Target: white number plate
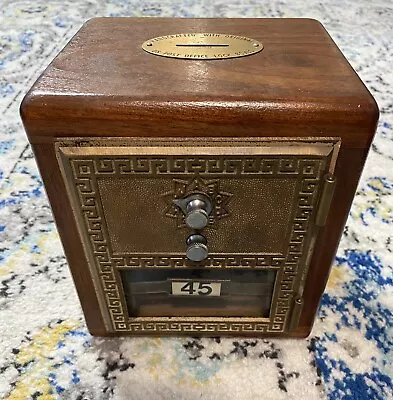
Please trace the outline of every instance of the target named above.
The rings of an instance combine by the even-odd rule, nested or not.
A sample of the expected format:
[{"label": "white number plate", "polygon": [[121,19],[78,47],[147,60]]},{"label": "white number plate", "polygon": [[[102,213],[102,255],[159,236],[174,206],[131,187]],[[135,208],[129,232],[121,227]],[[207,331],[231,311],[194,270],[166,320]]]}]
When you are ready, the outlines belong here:
[{"label": "white number plate", "polygon": [[198,281],[188,280],[186,281],[172,281],[172,295],[181,296],[220,296],[221,292],[221,282],[216,282]]}]

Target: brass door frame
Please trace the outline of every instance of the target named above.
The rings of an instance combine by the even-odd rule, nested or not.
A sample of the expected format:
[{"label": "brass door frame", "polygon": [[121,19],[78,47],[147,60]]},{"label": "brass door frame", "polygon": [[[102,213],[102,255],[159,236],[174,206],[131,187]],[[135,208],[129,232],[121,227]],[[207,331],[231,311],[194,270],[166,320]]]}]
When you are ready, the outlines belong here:
[{"label": "brass door frame", "polygon": [[[318,229],[316,222],[317,210],[321,208],[326,176],[332,177],[340,145],[340,138],[236,138],[232,139],[206,138],[200,140],[186,138],[56,138],[55,143],[56,154],[72,205],[82,243],[89,261],[89,266],[107,331],[112,332],[142,334],[196,334],[200,333],[217,334],[235,333],[244,334],[277,334],[296,327],[301,308],[303,288]],[[297,177],[298,202],[292,213],[298,212],[299,219],[293,213],[293,224],[286,257],[262,253],[253,255],[245,254],[213,255],[203,268],[257,268],[277,270],[269,318],[197,317],[129,317],[119,271],[123,269],[160,267],[191,268],[196,267],[184,257],[152,254],[119,256],[110,251],[111,246],[96,180],[100,176],[122,177],[137,174],[153,177],[163,174],[170,177],[195,176],[195,170],[190,165],[198,166],[198,174],[219,177],[224,173],[239,179],[250,174],[270,177],[274,174],[292,174]],[[208,157],[212,164],[195,162],[195,156],[201,159]],[[275,160],[271,168],[263,160]],[[232,162],[230,157],[236,157],[236,163]]]}]

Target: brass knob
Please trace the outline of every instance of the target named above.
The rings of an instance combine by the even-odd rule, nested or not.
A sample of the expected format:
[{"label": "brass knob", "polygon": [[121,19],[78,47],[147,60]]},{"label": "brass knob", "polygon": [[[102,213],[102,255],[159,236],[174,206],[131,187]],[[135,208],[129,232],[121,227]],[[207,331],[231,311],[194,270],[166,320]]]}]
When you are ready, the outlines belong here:
[{"label": "brass knob", "polygon": [[208,254],[207,242],[206,238],[202,235],[198,234],[193,234],[188,237],[186,242],[188,246],[186,251],[186,255],[189,260],[198,262],[203,260],[207,258]]},{"label": "brass knob", "polygon": [[187,203],[186,209],[187,213],[185,218],[185,222],[188,227],[192,229],[199,230],[205,228],[208,223],[208,214],[206,210],[206,205],[205,201],[199,199],[195,199]]},{"label": "brass knob", "polygon": [[208,217],[212,210],[212,204],[210,200],[206,195],[200,194],[193,194],[185,198],[173,200],[174,204],[181,209],[185,216],[185,222],[188,227],[195,230],[200,230],[206,227],[209,221]]}]

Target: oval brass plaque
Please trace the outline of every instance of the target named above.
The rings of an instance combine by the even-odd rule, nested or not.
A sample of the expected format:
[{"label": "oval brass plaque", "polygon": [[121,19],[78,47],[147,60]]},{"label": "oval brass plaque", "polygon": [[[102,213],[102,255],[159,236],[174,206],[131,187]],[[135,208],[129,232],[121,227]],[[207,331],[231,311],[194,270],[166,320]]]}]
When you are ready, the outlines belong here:
[{"label": "oval brass plaque", "polygon": [[204,33],[180,33],[153,38],[143,43],[142,48],[147,52],[156,55],[173,58],[207,60],[234,58],[246,56],[260,52],[263,48],[263,44],[251,38],[228,34]]}]

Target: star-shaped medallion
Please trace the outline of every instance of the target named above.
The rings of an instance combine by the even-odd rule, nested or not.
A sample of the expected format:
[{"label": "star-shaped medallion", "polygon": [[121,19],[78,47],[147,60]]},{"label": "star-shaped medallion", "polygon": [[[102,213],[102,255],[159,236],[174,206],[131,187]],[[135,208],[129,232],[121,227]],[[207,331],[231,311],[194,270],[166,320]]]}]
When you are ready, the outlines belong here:
[{"label": "star-shaped medallion", "polygon": [[162,194],[162,197],[165,199],[166,205],[164,212],[167,217],[175,219],[178,228],[182,228],[186,226],[184,221],[185,217],[181,209],[174,204],[173,200],[184,198],[192,194],[203,194],[209,197],[212,203],[212,210],[209,216],[208,226],[213,226],[219,220],[228,216],[229,215],[228,204],[233,194],[226,192],[220,190],[220,182],[218,179],[208,180],[197,176],[191,180],[173,179],[173,189],[169,192]]}]

